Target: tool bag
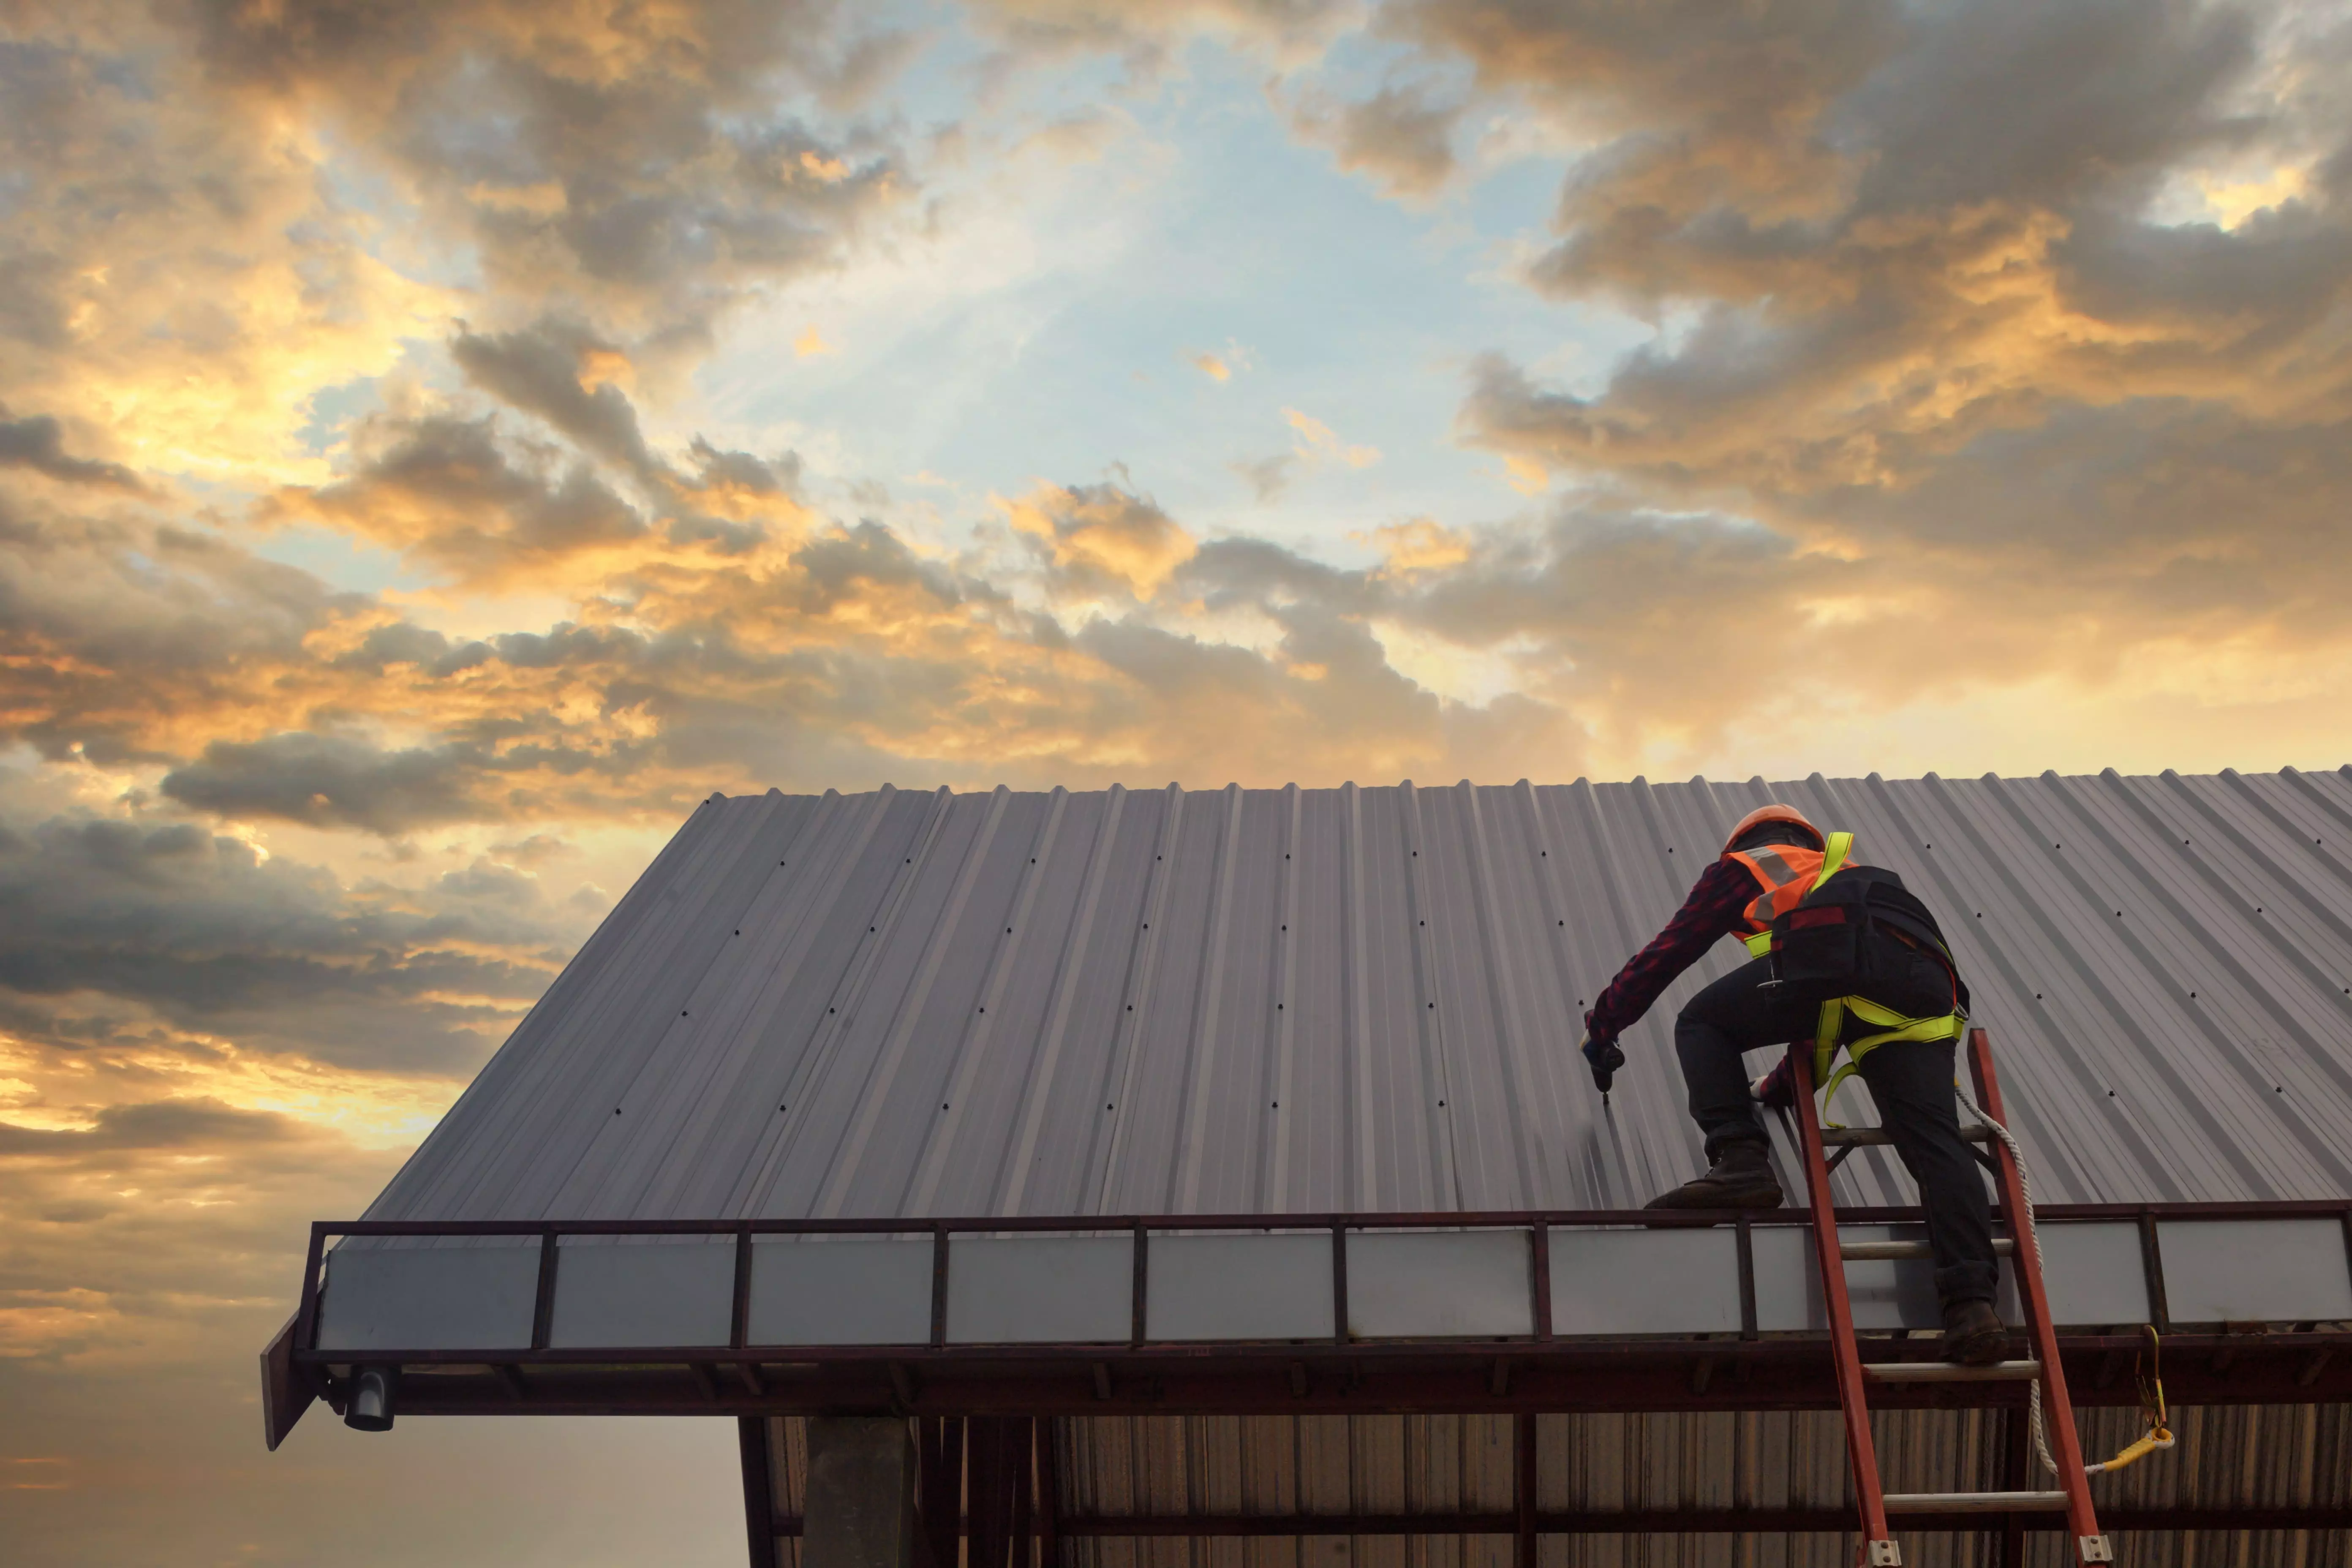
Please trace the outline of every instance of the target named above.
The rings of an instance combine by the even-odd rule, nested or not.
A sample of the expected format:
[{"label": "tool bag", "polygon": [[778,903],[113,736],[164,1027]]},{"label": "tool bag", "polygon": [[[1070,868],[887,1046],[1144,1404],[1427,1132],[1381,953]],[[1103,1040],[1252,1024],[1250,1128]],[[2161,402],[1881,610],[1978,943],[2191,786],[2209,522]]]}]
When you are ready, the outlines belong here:
[{"label": "tool bag", "polygon": [[1883,992],[1887,983],[1909,967],[1911,952],[1926,952],[1951,974],[1964,1012],[1967,993],[1932,914],[1894,872],[1876,867],[1847,866],[1808,892],[1801,901],[1770,922],[1772,972],[1784,997],[1819,1003]]}]

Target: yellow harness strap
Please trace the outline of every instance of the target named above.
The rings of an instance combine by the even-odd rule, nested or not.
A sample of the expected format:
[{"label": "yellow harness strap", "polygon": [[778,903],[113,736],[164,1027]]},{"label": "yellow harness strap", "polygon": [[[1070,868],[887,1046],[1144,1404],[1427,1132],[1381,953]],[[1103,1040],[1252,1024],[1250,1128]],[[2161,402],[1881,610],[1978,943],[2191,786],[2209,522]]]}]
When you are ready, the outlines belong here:
[{"label": "yellow harness strap", "polygon": [[[1957,1039],[1965,1028],[1965,1016],[1958,1012],[1932,1018],[1911,1019],[1861,996],[1850,995],[1822,1003],[1814,1045],[1813,1073],[1817,1082],[1827,1076],[1822,1093],[1824,1120],[1837,1090],[1847,1078],[1853,1075],[1862,1058],[1877,1046],[1891,1042]],[[1848,1015],[1880,1030],[1846,1044],[1847,1061],[1830,1075],[1830,1064],[1837,1052]]]},{"label": "yellow harness strap", "polygon": [[[1829,835],[1824,847],[1824,856],[1819,873],[1806,893],[1816,890],[1842,868],[1853,845],[1853,836],[1851,832],[1839,832]],[[1740,940],[1751,957],[1768,956],[1771,951],[1772,936],[1769,931],[1748,934]]]},{"label": "yellow harness strap", "polygon": [[1808,892],[1816,890],[1840,870],[1852,847],[1853,836],[1851,832],[1835,832],[1829,836],[1826,842],[1824,858],[1818,876]]}]

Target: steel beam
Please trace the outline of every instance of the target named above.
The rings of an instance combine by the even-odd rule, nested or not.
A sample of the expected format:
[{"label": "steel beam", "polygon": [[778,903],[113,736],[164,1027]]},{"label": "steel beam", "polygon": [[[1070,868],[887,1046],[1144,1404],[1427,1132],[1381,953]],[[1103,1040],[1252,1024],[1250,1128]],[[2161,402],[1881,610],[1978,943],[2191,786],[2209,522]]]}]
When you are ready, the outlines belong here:
[{"label": "steel beam", "polygon": [[768,1418],[758,1416],[738,1417],[740,1452],[751,1568],[778,1568],[778,1551],[769,1523],[776,1515],[772,1486],[773,1471]]},{"label": "steel beam", "polygon": [[[1520,1529],[1517,1513],[1456,1513],[1407,1514],[1157,1515],[1068,1517],[1060,1521],[1063,1532],[1070,1537],[1144,1539],[1234,1538],[1290,1539],[1331,1536],[1511,1536]],[[1546,1512],[1536,1515],[1538,1535],[1851,1533],[1855,1525],[1852,1512],[1836,1509],[1613,1510],[1581,1513]],[[2110,1531],[2336,1531],[2352,1529],[2352,1505],[2305,1507],[2115,1508],[2103,1516]],[[1904,1516],[1904,1532],[1987,1531],[1987,1515],[1924,1513]],[[2055,1513],[2023,1516],[2022,1529],[2037,1531],[2063,1531],[2067,1521]],[[786,1515],[775,1521],[779,1535],[798,1534],[801,1521]]]},{"label": "steel beam", "polygon": [[[1493,1393],[1493,1347],[1462,1347],[1462,1353],[1388,1354],[1383,1347],[1286,1347],[1258,1356],[1027,1358],[953,1355],[923,1361],[911,1405],[893,1384],[887,1361],[788,1363],[759,1359],[760,1393],[731,1377],[705,1389],[686,1369],[692,1360],[725,1364],[725,1356],[634,1352],[616,1363],[509,1354],[450,1364],[435,1358],[371,1352],[369,1359],[404,1364],[403,1411],[416,1415],[817,1415],[855,1411],[929,1416],[1154,1415],[1456,1414],[1824,1410],[1837,1407],[1825,1346],[1817,1341],[1717,1342],[1702,1344],[1642,1342],[1516,1355],[1507,1393]],[[2212,1348],[2204,1339],[2168,1340],[2167,1387],[2176,1405],[2352,1402],[2352,1334],[2276,1334],[2248,1343],[2225,1376],[2188,1352]],[[2133,1342],[2103,1337],[2068,1343],[2063,1361],[2079,1405],[2134,1406],[2137,1396],[2122,1380],[2099,1391],[2095,1376],[2107,1352]],[[1872,1403],[1886,1409],[1957,1407],[1973,1385],[1882,1384]],[[1695,1390],[1690,1372],[1694,1352],[1719,1358],[1714,1377]],[[490,1369],[512,1362],[530,1369],[520,1397]],[[313,1356],[310,1370],[323,1376],[333,1362]],[[2022,1385],[1991,1403],[2022,1403]],[[1095,1367],[1117,1369],[1098,1388]]]}]

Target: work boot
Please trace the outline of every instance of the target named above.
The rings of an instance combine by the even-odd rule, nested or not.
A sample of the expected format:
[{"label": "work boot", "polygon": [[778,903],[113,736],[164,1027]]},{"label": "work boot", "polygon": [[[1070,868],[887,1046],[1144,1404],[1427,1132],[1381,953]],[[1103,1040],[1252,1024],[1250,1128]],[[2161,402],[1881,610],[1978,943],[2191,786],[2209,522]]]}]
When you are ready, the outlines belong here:
[{"label": "work boot", "polygon": [[1706,1173],[1652,1200],[1645,1207],[1652,1209],[1771,1209],[1780,1207],[1785,1199],[1780,1183],[1770,1168],[1768,1145],[1744,1139],[1725,1144]]},{"label": "work boot", "polygon": [[1945,1327],[1941,1353],[1945,1361],[1973,1366],[1987,1365],[2005,1359],[2008,1349],[2008,1331],[1991,1303],[1980,1300],[1949,1302],[1944,1308]]}]

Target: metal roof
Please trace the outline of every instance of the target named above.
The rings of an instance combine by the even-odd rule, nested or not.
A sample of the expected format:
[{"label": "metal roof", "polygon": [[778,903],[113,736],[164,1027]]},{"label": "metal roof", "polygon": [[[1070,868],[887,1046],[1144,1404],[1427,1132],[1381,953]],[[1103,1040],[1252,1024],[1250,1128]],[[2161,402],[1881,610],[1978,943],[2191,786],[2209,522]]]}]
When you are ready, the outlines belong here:
[{"label": "metal roof", "polygon": [[[1741,813],[1777,798],[1856,836],[1859,858],[1895,869],[1937,910],[1973,988],[2043,1201],[2323,1198],[2352,1192],[2352,769],[2309,773],[1831,781],[1308,789],[716,796],[698,807],[379,1198],[369,1218],[418,1220],[1063,1215],[1630,1207],[1701,1163],[1669,1040],[1678,1004],[1742,956],[1727,942],[1677,984],[1625,1041],[1630,1058],[1606,1115],[1574,1048],[1594,993],[1665,920]],[[1839,1172],[1840,1204],[1909,1203],[1900,1169],[1874,1149]]]}]

